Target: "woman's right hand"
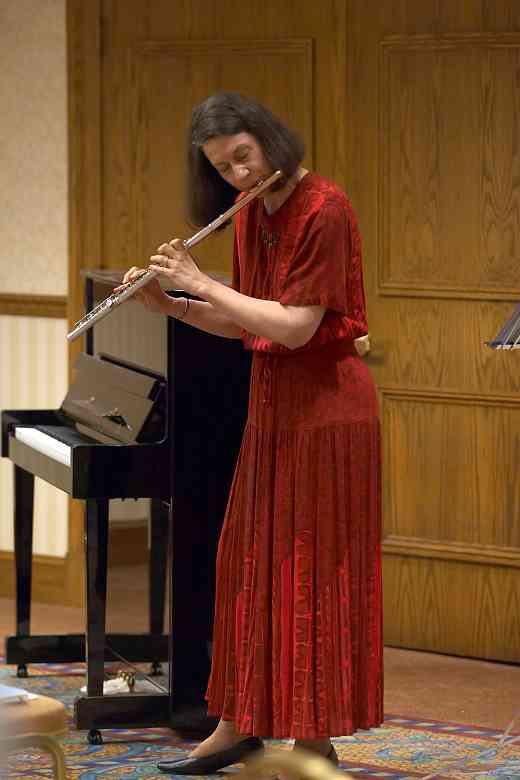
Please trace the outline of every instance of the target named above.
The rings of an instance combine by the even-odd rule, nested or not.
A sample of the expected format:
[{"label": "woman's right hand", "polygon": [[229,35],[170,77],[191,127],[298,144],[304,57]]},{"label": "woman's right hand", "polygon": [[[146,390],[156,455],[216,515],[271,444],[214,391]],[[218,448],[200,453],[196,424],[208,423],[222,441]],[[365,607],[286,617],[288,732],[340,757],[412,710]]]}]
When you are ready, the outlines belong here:
[{"label": "woman's right hand", "polygon": [[[161,287],[157,277],[153,277],[149,283],[141,287],[134,293],[132,297],[140,301],[148,310],[156,312],[165,313],[166,305],[170,299]],[[134,266],[125,273],[121,286],[115,288],[114,292],[118,292],[127,283],[141,276],[146,269],[141,269]]]}]

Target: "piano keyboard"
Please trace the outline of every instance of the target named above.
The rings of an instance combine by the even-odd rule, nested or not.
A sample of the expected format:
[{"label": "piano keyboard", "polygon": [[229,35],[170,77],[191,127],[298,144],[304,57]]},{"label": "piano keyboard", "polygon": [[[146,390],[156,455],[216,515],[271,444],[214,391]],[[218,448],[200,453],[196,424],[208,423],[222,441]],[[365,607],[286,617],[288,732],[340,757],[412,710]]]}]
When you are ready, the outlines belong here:
[{"label": "piano keyboard", "polygon": [[16,427],[15,432],[15,438],[39,452],[69,467],[71,464],[71,447],[36,428],[26,427]]}]

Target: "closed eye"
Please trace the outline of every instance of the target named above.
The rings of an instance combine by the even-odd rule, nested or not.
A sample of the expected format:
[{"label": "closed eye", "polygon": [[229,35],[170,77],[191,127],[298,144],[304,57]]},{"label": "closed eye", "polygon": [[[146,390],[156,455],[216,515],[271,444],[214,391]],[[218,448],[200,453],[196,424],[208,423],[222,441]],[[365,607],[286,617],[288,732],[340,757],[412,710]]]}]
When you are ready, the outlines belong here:
[{"label": "closed eye", "polygon": [[[248,147],[244,148],[239,147],[234,153],[234,161],[240,163],[246,162],[249,156],[251,151]],[[230,169],[230,163],[217,163],[215,167],[216,167],[220,174],[226,174]]]},{"label": "closed eye", "polygon": [[237,152],[235,153],[234,158],[236,162],[245,162],[248,158],[250,155],[250,150],[248,149],[243,151]]}]

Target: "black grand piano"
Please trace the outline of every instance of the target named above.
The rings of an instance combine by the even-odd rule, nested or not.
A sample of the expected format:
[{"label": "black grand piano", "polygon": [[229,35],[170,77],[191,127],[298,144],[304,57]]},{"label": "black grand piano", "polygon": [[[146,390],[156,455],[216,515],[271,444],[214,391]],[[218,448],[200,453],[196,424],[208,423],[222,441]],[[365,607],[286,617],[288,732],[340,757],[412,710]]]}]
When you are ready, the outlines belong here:
[{"label": "black grand piano", "polygon": [[[15,468],[15,552],[17,612],[16,635],[7,639],[6,662],[18,665],[19,676],[27,675],[27,664],[87,660],[87,693],[75,701],[76,728],[88,730],[90,743],[101,742],[101,729],[167,725],[179,730],[203,733],[214,725],[205,715],[204,695],[210,664],[216,548],[247,409],[250,359],[239,342],[204,334],[178,321],[148,312],[131,299],[93,327],[85,336],[85,352],[80,355],[71,387],[59,410],[15,410],[2,412],[2,455],[11,459]],[[35,636],[30,631],[33,495],[35,475],[85,502],[86,634]],[[150,632],[146,634],[105,634],[109,506],[110,499],[151,498],[150,527]],[[123,657],[130,662],[151,661],[155,671],[166,658],[170,661],[168,689],[156,694],[103,695],[104,662]],[[86,312],[108,295],[123,275],[116,271],[87,271],[85,276]],[[168,634],[163,633],[167,556],[171,562],[171,620]]]}]

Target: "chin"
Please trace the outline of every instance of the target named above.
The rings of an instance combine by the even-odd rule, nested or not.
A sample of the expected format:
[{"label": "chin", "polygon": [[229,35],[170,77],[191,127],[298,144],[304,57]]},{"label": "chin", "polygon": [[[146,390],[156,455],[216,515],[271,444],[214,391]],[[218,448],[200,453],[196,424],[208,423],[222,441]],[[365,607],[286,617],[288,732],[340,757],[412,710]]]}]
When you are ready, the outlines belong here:
[{"label": "chin", "polygon": [[283,174],[280,178],[273,183],[269,189],[269,192],[277,192],[284,188],[287,184],[289,177]]}]

